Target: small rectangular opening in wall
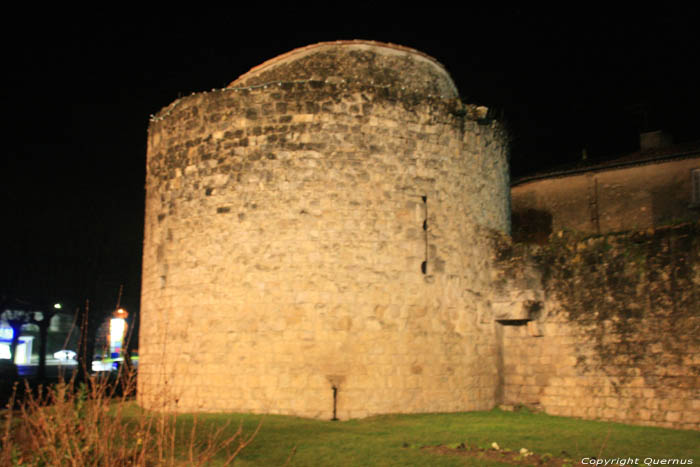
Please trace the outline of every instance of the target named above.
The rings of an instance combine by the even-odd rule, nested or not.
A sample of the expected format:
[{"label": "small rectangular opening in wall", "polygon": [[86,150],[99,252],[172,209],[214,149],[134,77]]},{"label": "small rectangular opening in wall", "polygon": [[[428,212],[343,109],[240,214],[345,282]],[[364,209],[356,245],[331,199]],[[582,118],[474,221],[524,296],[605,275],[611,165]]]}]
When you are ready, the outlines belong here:
[{"label": "small rectangular opening in wall", "polygon": [[429,247],[428,240],[428,224],[427,222],[428,218],[427,195],[422,195],[421,198],[424,204],[424,218],[422,227],[424,232],[425,248],[425,255],[424,260],[421,264],[421,271],[423,275],[427,274],[428,252]]},{"label": "small rectangular opening in wall", "polygon": [[495,320],[500,324],[504,326],[526,327],[528,334],[532,337],[542,337],[544,334],[542,329],[537,321],[529,319],[512,319],[508,320]]},{"label": "small rectangular opening in wall", "polygon": [[513,319],[509,320],[495,320],[500,324],[501,324],[505,326],[526,326],[529,321],[530,323],[530,320],[526,319]]},{"label": "small rectangular opening in wall", "polygon": [[691,206],[696,207],[700,206],[700,168],[696,168],[691,170]]}]

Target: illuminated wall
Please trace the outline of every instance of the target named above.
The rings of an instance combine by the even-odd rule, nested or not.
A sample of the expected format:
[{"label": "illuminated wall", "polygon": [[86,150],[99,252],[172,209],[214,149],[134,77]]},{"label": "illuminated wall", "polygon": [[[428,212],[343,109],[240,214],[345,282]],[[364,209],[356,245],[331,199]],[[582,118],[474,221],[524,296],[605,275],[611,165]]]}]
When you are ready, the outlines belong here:
[{"label": "illuminated wall", "polygon": [[700,211],[693,201],[692,170],[700,170],[700,155],[696,148],[695,153],[674,159],[548,177],[523,182],[512,188],[514,238],[526,240],[544,240],[549,234],[564,230],[574,230],[591,233],[617,232],[667,226],[675,223],[700,220]]},{"label": "illuminated wall", "polygon": [[485,109],[462,105],[448,72],[434,59],[412,49],[373,42],[355,41],[317,44],[274,58],[239,78],[226,89],[181,98],[154,116],[149,129],[146,208],[140,338],[139,400],[144,406],[209,411],[227,410],[293,414],[310,417],[347,418],[394,412],[460,411],[491,408],[495,404],[498,384],[495,326],[489,301],[492,251],[486,232],[509,232],[509,191],[505,136],[497,123],[485,119]]}]

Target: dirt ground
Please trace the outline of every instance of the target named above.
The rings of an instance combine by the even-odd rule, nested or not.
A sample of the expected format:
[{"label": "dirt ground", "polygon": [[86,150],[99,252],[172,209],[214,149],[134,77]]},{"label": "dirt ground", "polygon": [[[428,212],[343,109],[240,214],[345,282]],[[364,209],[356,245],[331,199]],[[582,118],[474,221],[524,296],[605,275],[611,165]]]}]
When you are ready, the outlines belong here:
[{"label": "dirt ground", "polygon": [[446,455],[470,457],[477,459],[486,459],[514,465],[531,466],[562,467],[571,466],[575,465],[574,460],[563,457],[557,457],[547,454],[542,455],[533,453],[529,453],[524,455],[517,451],[512,451],[501,449],[495,449],[491,448],[487,449],[471,446],[463,443],[455,447],[450,447],[442,445],[438,446],[430,446],[422,447],[422,449],[441,455]]}]

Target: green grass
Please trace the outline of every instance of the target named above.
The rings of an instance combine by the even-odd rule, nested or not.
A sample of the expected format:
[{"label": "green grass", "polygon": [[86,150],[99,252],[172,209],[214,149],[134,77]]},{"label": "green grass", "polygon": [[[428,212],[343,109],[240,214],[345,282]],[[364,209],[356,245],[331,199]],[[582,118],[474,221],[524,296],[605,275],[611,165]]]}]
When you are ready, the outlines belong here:
[{"label": "green grass", "polygon": [[[416,466],[505,465],[480,459],[435,454],[418,448],[424,446],[447,445],[462,443],[486,447],[496,441],[502,449],[518,450],[524,447],[538,454],[549,453],[556,457],[569,457],[576,465],[584,457],[614,458],[621,457],[639,458],[639,465],[643,465],[643,459],[649,457],[656,459],[693,459],[693,464],[700,464],[700,432],[635,426],[613,423],[589,421],[524,412],[506,412],[495,410],[487,412],[477,412],[449,414],[391,415],[339,422],[324,421],[272,415],[262,416],[233,414],[197,415],[200,436],[206,436],[207,431],[230,422],[228,433],[234,433],[241,421],[245,433],[252,433],[262,418],[262,426],[254,441],[241,452],[235,461],[235,465],[252,466],[284,465],[295,447],[290,466]],[[188,434],[193,419],[192,415],[178,416],[178,428]],[[215,459],[224,460],[223,454]]]}]

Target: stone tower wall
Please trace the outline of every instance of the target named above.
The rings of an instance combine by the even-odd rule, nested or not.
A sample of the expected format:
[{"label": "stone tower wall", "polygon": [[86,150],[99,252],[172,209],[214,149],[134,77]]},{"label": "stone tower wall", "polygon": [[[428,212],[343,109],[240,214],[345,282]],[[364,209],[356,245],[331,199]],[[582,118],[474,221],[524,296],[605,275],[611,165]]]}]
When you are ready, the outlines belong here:
[{"label": "stone tower wall", "polygon": [[192,95],[174,102],[154,119],[149,131],[146,217],[141,314],[139,397],[142,405],[189,411],[248,411],[331,418],[334,406],[339,419],[382,413],[473,410],[493,407],[498,386],[495,329],[489,306],[491,248],[485,230],[509,231],[508,183],[505,139],[497,123],[478,123],[454,96],[434,96],[391,83],[306,79],[283,80]]}]

